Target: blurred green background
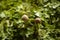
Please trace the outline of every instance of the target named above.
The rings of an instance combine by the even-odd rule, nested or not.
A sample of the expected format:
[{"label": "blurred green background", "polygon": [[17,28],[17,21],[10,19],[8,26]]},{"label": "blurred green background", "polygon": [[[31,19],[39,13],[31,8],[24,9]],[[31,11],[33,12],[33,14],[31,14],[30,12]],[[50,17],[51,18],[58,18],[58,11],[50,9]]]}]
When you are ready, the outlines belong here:
[{"label": "blurred green background", "polygon": [[[0,40],[60,40],[60,0],[0,0]],[[20,18],[25,14],[29,17],[29,21],[25,22]],[[37,16],[38,17],[42,20],[42,23],[39,23],[37,25],[34,21],[34,20]]]}]

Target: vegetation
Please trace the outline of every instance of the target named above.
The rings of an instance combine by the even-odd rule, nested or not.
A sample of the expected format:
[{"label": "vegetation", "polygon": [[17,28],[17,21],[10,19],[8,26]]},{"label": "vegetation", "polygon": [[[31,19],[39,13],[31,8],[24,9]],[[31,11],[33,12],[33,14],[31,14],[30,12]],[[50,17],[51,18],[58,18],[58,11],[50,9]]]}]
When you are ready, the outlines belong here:
[{"label": "vegetation", "polygon": [[60,40],[60,0],[0,0],[0,40]]}]

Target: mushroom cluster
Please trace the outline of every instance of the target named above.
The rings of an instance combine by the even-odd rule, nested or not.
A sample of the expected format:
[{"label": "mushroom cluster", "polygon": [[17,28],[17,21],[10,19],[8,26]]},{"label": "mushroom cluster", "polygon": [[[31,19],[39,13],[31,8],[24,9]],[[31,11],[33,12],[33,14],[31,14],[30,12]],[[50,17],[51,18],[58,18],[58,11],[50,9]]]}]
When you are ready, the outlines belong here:
[{"label": "mushroom cluster", "polygon": [[[24,14],[22,17],[23,22],[24,21],[28,21],[29,19],[29,17],[28,16]],[[33,20],[37,23],[40,23],[41,21],[42,20],[38,17]]]}]

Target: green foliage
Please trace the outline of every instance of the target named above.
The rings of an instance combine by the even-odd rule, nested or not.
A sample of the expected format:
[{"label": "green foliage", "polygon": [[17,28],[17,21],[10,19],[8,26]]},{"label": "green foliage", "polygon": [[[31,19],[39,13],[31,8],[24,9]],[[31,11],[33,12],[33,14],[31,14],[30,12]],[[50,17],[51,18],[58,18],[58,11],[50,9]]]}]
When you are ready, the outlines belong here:
[{"label": "green foliage", "polygon": [[[58,0],[0,0],[0,40],[60,40],[60,1]],[[21,18],[25,13],[29,18],[30,19],[26,22],[24,22]],[[39,24],[35,23],[35,21],[34,21],[36,17],[39,17],[41,19],[41,23],[37,23]]]}]

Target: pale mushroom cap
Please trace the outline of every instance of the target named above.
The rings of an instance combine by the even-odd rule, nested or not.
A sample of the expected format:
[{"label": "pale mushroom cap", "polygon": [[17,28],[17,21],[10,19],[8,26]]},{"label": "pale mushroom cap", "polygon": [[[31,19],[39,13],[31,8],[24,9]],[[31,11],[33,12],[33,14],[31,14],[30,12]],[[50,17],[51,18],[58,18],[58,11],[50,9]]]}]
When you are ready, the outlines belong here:
[{"label": "pale mushroom cap", "polygon": [[22,20],[27,21],[29,19],[27,15],[23,15],[22,18]]}]

